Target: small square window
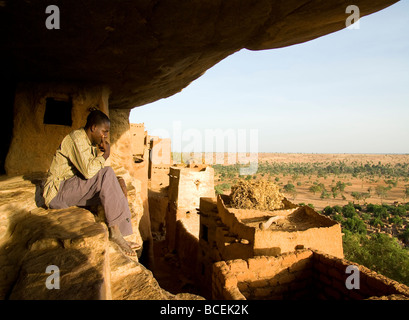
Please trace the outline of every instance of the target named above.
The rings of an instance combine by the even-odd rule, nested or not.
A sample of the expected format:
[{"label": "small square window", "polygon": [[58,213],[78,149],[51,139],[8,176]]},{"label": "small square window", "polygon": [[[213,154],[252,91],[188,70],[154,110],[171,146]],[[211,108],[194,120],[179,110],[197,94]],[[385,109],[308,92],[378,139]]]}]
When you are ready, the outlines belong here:
[{"label": "small square window", "polygon": [[46,124],[62,125],[67,126],[72,126],[72,119],[71,115],[72,107],[72,100],[58,100],[54,98],[46,98],[46,106],[45,110],[43,123]]}]

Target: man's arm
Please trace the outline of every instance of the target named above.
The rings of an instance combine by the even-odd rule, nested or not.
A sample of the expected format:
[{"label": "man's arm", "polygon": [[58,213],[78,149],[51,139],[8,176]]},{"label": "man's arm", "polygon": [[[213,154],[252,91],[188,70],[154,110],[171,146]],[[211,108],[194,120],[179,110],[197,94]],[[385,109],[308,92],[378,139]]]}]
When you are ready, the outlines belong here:
[{"label": "man's arm", "polygon": [[105,166],[105,157],[101,156],[95,156],[92,151],[92,148],[87,142],[80,139],[75,139],[75,137],[71,137],[73,142],[72,151],[69,158],[73,164],[84,177],[85,179],[89,179],[93,177],[97,172]]}]

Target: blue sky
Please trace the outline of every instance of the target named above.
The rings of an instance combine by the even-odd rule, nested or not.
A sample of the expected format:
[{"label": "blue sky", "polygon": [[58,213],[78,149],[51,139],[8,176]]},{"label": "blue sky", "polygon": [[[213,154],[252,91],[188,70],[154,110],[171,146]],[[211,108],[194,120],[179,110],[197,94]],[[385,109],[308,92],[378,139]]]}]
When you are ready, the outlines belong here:
[{"label": "blue sky", "polygon": [[[258,51],[241,50],[216,65],[178,94],[131,110],[130,123],[144,122],[149,134],[167,136],[174,140],[179,140],[181,136],[175,132],[181,130],[183,141],[174,143],[174,148],[181,144],[181,149],[172,151],[223,151],[205,149],[205,129],[237,133],[244,130],[249,149],[251,130],[258,133],[258,152],[311,153],[409,153],[409,1],[404,0],[375,14],[361,18],[358,29],[345,29],[305,43],[279,49]],[[225,151],[228,145],[226,138]]]}]

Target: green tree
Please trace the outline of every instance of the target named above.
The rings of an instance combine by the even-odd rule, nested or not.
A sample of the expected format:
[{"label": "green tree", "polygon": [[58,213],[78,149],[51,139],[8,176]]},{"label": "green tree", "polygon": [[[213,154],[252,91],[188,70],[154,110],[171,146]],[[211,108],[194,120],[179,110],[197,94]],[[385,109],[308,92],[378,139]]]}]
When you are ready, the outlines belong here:
[{"label": "green tree", "polygon": [[321,194],[320,197],[322,199],[326,199],[330,198],[331,194],[324,189]]},{"label": "green tree", "polygon": [[355,207],[354,208],[353,204],[349,203],[348,205],[343,206],[342,211],[343,216],[347,218],[352,218],[356,216],[357,215]]},{"label": "green tree", "polygon": [[285,192],[286,192],[292,195],[292,196],[294,200],[297,194],[297,192],[294,185],[291,183],[287,183],[283,188]]},{"label": "green tree", "polygon": [[374,234],[370,237],[363,235],[346,232],[343,239],[345,259],[358,263],[399,282],[409,285],[409,251],[400,245],[395,238],[391,238],[383,234]]},{"label": "green tree", "polygon": [[330,206],[326,206],[322,211],[323,214],[329,216],[335,214],[335,210]]},{"label": "green tree", "polygon": [[378,185],[377,187],[376,185],[375,191],[376,193],[381,199],[382,200],[387,197],[387,195],[388,191],[392,188],[391,187],[381,186],[383,185]]},{"label": "green tree", "polygon": [[400,226],[404,223],[403,222],[402,218],[401,218],[398,216],[392,216],[394,217],[390,217],[388,220],[389,223],[396,224],[394,225]]},{"label": "green tree", "polygon": [[389,185],[391,188],[392,186],[395,187],[397,186],[397,181],[392,180],[388,179],[390,180],[385,180],[385,183]]},{"label": "green tree", "polygon": [[409,187],[406,187],[404,191],[404,195],[403,198],[405,202],[408,196],[409,198]]},{"label": "green tree", "polygon": [[386,207],[384,206],[377,206],[374,208],[373,215],[375,217],[381,219],[387,219],[390,215]]},{"label": "green tree", "polygon": [[407,244],[409,244],[409,230],[407,227],[407,229],[398,235],[398,237],[399,239]]},{"label": "green tree", "polygon": [[348,218],[342,223],[342,227],[347,230],[348,230],[353,233],[366,234],[367,232],[366,225],[361,219],[356,216],[351,217],[353,218]]},{"label": "green tree", "polygon": [[309,190],[311,192],[315,195],[317,193],[322,192],[322,187],[319,185],[314,185],[310,187]]},{"label": "green tree", "polygon": [[284,190],[287,192],[291,193],[295,191],[295,186],[293,184],[289,183],[288,182],[285,186],[284,184]]},{"label": "green tree", "polygon": [[356,200],[359,202],[362,198],[362,196],[361,192],[351,192],[351,196]]},{"label": "green tree", "polygon": [[365,203],[366,201],[366,199],[370,197],[370,193],[360,192],[351,192],[351,196],[356,200],[358,201],[358,204],[360,200],[364,200]]},{"label": "green tree", "polygon": [[370,192],[365,192],[367,193],[363,192],[362,194],[362,198],[364,201],[365,204],[367,202],[365,201],[369,198],[371,198],[371,196]]},{"label": "green tree", "polygon": [[334,214],[331,218],[336,221],[342,224],[345,220],[342,216],[341,214],[337,213],[338,214]]},{"label": "green tree", "polygon": [[336,186],[341,193],[343,193],[345,190],[346,184],[340,181],[338,181],[336,185]]},{"label": "green tree", "polygon": [[371,218],[370,224],[375,227],[383,227],[384,225],[381,219],[379,218],[373,218],[372,220]]},{"label": "green tree", "polygon": [[229,190],[231,188],[231,184],[225,183],[221,183],[223,184],[220,184],[214,187],[215,189],[216,194],[224,194],[224,191]]}]

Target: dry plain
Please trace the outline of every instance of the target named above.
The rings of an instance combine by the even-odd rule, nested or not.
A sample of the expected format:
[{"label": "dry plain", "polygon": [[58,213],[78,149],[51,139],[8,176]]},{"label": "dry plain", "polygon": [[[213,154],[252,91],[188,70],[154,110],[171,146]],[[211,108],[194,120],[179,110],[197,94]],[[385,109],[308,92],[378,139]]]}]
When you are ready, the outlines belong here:
[{"label": "dry plain", "polygon": [[[315,174],[306,174],[291,175],[281,173],[277,174],[261,173],[259,171],[254,175],[256,179],[269,179],[277,182],[282,188],[287,184],[293,184],[295,188],[295,192],[284,192],[288,199],[294,203],[298,203],[313,204],[317,210],[322,210],[325,206],[344,205],[351,201],[357,203],[362,204],[366,201],[368,203],[379,204],[383,203],[392,204],[396,202],[404,202],[409,201],[409,197],[405,197],[405,191],[409,185],[408,177],[394,177],[363,174],[353,175],[348,173],[319,175]],[[373,165],[394,166],[398,164],[409,164],[409,154],[315,154],[293,153],[258,153],[258,163],[295,164],[305,165],[314,164],[318,166],[324,167],[333,163],[343,162],[346,166]],[[333,186],[339,181],[346,184],[344,192],[340,192],[334,197],[332,194],[328,197],[323,199],[320,192],[314,193],[309,190],[312,185],[317,184],[323,184],[327,190],[331,190],[331,186]],[[377,186],[389,186],[385,181],[393,180],[395,184],[387,192],[382,198],[375,192]],[[227,179],[215,173],[215,185],[226,184],[233,184],[235,179],[244,177],[236,177],[232,179]],[[358,200],[351,195],[355,192],[360,193],[369,193],[369,197],[365,200]],[[229,194],[231,190],[227,189],[222,193]],[[226,165],[228,155],[225,153]]]}]

